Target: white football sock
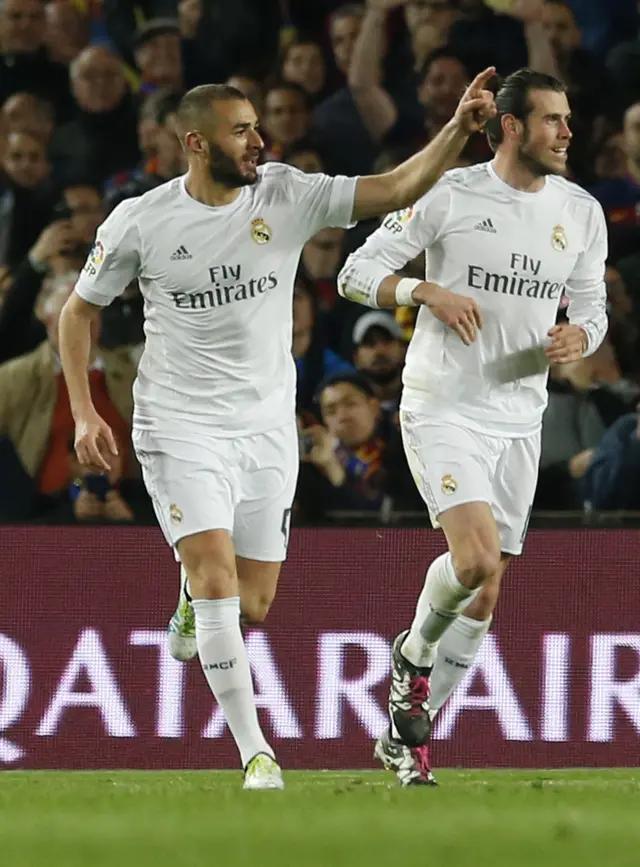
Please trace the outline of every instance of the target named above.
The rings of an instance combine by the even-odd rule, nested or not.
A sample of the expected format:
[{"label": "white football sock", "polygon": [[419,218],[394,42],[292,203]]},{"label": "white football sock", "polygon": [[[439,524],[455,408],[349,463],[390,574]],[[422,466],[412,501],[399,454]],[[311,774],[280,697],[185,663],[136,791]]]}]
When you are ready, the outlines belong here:
[{"label": "white football sock", "polygon": [[461,614],[444,634],[438,645],[436,659],[430,678],[430,688],[429,707],[433,718],[444,704],[465,675],[476,656],[492,621],[492,616],[482,621],[472,619]]},{"label": "white football sock", "polygon": [[259,724],[255,702],[250,666],[240,627],[240,603],[239,596],[225,599],[211,600],[194,599],[196,636],[198,651],[203,670],[215,699],[224,712],[227,723],[238,747],[243,767],[258,753],[265,753],[275,758],[273,751],[265,739]]},{"label": "white football sock", "polygon": [[469,602],[471,598],[477,594],[478,590],[470,590],[460,583],[456,576],[450,553],[448,552],[435,559],[427,571],[424,587],[419,597],[412,626],[401,648],[402,655],[410,662],[419,667],[432,667],[435,661],[438,641]]}]

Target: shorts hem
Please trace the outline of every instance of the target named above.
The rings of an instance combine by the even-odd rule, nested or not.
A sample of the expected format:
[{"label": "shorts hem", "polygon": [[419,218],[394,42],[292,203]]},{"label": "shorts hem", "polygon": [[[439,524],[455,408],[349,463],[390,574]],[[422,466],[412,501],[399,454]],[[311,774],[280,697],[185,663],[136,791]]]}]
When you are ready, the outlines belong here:
[{"label": "shorts hem", "polygon": [[245,559],[268,563],[283,563],[286,559],[286,552],[282,555],[274,556],[264,552],[249,552],[245,549],[241,550],[234,546],[236,555]]},{"label": "shorts hem", "polygon": [[169,543],[173,548],[176,548],[180,541],[194,535],[215,530],[223,530],[232,535],[232,529],[228,527],[219,525],[215,526],[207,525],[199,528],[189,529],[179,535],[176,538],[172,537]]}]

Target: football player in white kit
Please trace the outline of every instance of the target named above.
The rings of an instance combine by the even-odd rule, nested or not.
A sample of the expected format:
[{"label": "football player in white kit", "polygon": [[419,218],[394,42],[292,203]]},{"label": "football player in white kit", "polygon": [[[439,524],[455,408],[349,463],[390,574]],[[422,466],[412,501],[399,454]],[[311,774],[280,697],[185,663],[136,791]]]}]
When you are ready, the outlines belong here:
[{"label": "football player in white kit", "polygon": [[133,443],[161,528],[184,568],[193,602],[184,597],[182,626],[194,610],[195,644],[207,680],[237,744],[245,773],[244,788],[282,788],[282,774],[258,721],[249,664],[239,621],[262,622],[273,598],[289,535],[289,519],[298,471],[298,445],[295,418],[295,364],[291,353],[293,281],[303,244],[325,226],[342,226],[409,205],[427,191],[459,154],[469,135],[495,113],[492,94],[482,88],[493,72],[491,68],[476,78],[464,95],[454,118],[427,148],[388,174],[358,178],[307,175],[280,163],[257,166],[263,144],[253,106],[237,89],[222,85],[203,85],[186,94],[177,113],[177,130],[188,159],[188,174],[118,206],[99,229],[93,250],[62,316],[60,327],[61,359],[76,425],[76,449],[80,462],[96,471],[106,471],[116,446],[111,432],[92,405],[87,378],[91,321],[136,277],[144,297],[146,343],[134,389]]},{"label": "football player in white kit", "polygon": [[[434,524],[443,530],[449,550],[430,565],[410,629],[401,633],[394,642],[389,706],[390,726],[376,743],[375,756],[406,785],[434,783],[426,746],[433,718],[469,668],[490,625],[502,576],[511,557],[521,554],[537,480],[542,415],[547,401],[546,385],[549,363],[567,363],[594,352],[605,336],[607,325],[604,275],[608,241],[602,207],[584,190],[563,178],[570,139],[570,111],[564,87],[554,78],[524,69],[506,79],[496,97],[497,115],[486,126],[495,157],[491,162],[450,171],[413,207],[389,217],[346,262],[337,280],[341,295],[375,307],[393,307],[401,301],[420,307],[404,370],[400,419],[407,460]],[[425,281],[390,276],[426,249]],[[569,296],[568,323],[555,325],[561,295]]]}]

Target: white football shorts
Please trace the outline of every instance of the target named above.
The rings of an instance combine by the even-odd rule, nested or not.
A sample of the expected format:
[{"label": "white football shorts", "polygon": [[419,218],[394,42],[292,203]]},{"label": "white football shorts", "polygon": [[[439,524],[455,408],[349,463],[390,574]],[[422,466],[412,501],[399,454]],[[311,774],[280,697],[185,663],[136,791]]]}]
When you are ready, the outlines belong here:
[{"label": "white football shorts", "polygon": [[408,464],[419,491],[427,506],[432,524],[435,528],[439,527],[438,516],[452,507],[471,502],[485,502],[490,505],[497,524],[502,552],[516,555],[521,553],[527,530],[537,482],[540,453],[540,433],[524,438],[500,437],[485,435],[458,424],[447,421],[405,405],[400,412],[401,431]]},{"label": "white football shorts", "polygon": [[223,439],[208,431],[174,427],[169,436],[165,428],[161,435],[152,431],[134,429],[132,437],[134,448],[142,469],[144,481],[152,501],[158,521],[168,543],[174,547],[184,537],[212,529],[225,529],[231,534],[236,553],[245,558],[268,562],[281,562],[286,558],[292,505],[295,493],[299,466],[297,429],[294,422],[283,427],[258,435]]}]

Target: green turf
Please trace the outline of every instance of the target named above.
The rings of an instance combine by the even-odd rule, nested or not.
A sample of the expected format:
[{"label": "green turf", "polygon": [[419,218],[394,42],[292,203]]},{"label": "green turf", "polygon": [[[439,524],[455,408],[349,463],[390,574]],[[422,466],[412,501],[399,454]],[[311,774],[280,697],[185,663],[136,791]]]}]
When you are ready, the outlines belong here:
[{"label": "green turf", "polygon": [[439,771],[440,788],[398,789],[389,775],[365,772],[287,773],[285,792],[242,792],[240,774],[227,772],[101,772],[4,772],[0,777],[0,864],[9,867],[147,867],[183,867],[251,865],[255,867],[340,867],[348,865],[475,867],[640,867],[640,770],[515,772],[473,772]]}]

